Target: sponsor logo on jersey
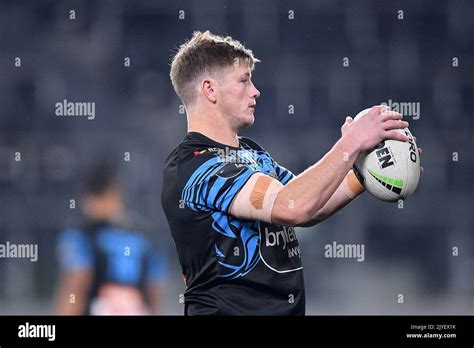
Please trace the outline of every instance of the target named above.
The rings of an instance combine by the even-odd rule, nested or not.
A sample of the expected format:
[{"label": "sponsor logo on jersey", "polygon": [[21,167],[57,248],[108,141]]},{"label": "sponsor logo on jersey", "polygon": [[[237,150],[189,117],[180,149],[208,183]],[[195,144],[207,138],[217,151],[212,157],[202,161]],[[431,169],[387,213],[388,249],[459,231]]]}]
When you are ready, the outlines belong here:
[{"label": "sponsor logo on jersey", "polygon": [[197,156],[206,152],[207,150],[205,149],[203,150],[198,151],[200,150],[197,150],[193,152],[194,156]]},{"label": "sponsor logo on jersey", "polygon": [[260,221],[259,225],[259,229],[261,241],[260,252],[262,260],[268,268],[278,273],[282,273],[294,271],[302,269],[301,256],[301,252],[295,232],[294,227],[288,227],[268,224]]}]

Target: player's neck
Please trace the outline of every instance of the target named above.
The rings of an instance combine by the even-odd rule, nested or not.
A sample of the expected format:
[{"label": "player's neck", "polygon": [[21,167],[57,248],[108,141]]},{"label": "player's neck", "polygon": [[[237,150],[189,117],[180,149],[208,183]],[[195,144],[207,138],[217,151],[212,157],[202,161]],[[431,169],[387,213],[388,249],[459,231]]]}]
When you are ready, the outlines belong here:
[{"label": "player's neck", "polygon": [[215,141],[222,144],[234,147],[239,147],[238,133],[229,126],[222,117],[215,115],[211,115],[207,113],[196,113],[188,114],[188,132],[198,132]]}]

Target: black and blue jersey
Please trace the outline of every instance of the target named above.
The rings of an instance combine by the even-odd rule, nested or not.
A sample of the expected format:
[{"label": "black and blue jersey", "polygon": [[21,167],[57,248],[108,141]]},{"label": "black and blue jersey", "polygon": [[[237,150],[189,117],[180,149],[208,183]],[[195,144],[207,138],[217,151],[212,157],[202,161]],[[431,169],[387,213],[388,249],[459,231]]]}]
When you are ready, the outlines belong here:
[{"label": "black and blue jersey", "polygon": [[162,203],[176,246],[187,288],[185,294],[185,315],[211,314],[224,315],[303,315],[305,311],[304,283],[300,251],[294,228],[257,221],[242,220],[230,215],[229,211],[232,201],[251,176],[257,172],[274,177],[284,185],[293,178],[293,173],[276,163],[264,149],[248,138],[239,137],[240,148],[232,147],[218,143],[197,132],[189,132],[167,158],[164,171],[162,197]]},{"label": "black and blue jersey", "polygon": [[83,314],[92,314],[91,305],[99,297],[101,290],[111,285],[116,286],[123,286],[135,289],[141,294],[146,304],[150,303],[145,286],[149,283],[162,282],[167,276],[167,266],[166,257],[154,246],[151,238],[146,233],[146,228],[133,224],[113,223],[109,221],[86,221],[77,227],[64,229],[59,235],[57,247],[59,262],[62,270],[66,272],[81,271],[90,271],[93,275],[93,281],[87,295],[85,308]]}]

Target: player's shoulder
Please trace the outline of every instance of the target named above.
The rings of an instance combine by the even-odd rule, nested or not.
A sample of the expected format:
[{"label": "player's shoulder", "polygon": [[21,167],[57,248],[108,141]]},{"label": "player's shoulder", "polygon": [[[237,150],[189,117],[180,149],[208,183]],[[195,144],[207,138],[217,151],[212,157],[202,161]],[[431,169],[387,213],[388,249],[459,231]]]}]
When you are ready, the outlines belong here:
[{"label": "player's shoulder", "polygon": [[266,151],[262,146],[252,139],[243,136],[239,136],[239,141],[241,145],[241,146],[248,147],[253,150],[257,151],[261,151],[266,152]]},{"label": "player's shoulder", "polygon": [[257,157],[261,159],[261,160],[265,162],[266,161],[273,162],[274,160],[271,154],[262,146],[258,143],[252,139],[245,137],[239,137],[239,141],[241,145],[241,147],[247,150],[255,152]]},{"label": "player's shoulder", "polygon": [[[228,156],[235,156],[235,152],[237,148],[230,147],[213,140],[200,133],[194,132],[189,132],[184,137],[181,142],[177,145],[166,159],[164,171],[173,177],[189,176],[197,170],[202,171],[206,171],[228,162],[224,160]],[[271,158],[267,151],[259,144],[255,141],[247,137],[239,136],[240,148],[257,152],[259,157]]]},{"label": "player's shoulder", "polygon": [[215,142],[201,134],[196,132],[189,132],[184,137],[180,143],[172,150],[165,161],[165,167],[177,167],[190,164],[194,165],[200,163],[204,162],[213,158],[217,158],[222,155],[224,147],[223,145]]},{"label": "player's shoulder", "polygon": [[69,226],[60,231],[57,237],[57,243],[60,245],[81,245],[88,244],[88,237],[84,229],[81,225],[72,225],[74,226]]}]

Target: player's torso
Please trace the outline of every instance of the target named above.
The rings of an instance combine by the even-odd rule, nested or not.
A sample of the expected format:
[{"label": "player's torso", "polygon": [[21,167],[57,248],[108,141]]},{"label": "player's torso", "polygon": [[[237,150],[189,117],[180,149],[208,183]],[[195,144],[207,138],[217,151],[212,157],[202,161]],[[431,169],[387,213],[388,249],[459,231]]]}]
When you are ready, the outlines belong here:
[{"label": "player's torso", "polygon": [[[197,207],[189,208],[186,204],[170,207],[165,207],[170,202],[180,202],[196,168],[192,167],[186,172],[180,171],[179,163],[172,163],[173,170],[165,174],[163,189],[165,190],[163,202],[185,274],[187,287],[186,298],[188,305],[188,314],[300,314],[304,313],[304,289],[300,249],[294,228],[281,226],[258,221],[240,220],[222,211]],[[256,171],[278,178],[269,153],[251,147],[242,142],[243,150],[238,150],[219,147],[214,144],[191,143],[175,160],[184,160],[186,156],[199,156],[206,155],[206,161],[219,160],[225,163],[215,175],[238,175],[240,168],[251,166]],[[212,194],[213,187],[203,189],[200,194]],[[197,194],[191,191],[187,195]],[[223,198],[216,196],[216,200]]]},{"label": "player's torso", "polygon": [[97,315],[132,314],[148,314],[147,301],[144,284],[147,261],[147,253],[148,243],[146,239],[138,233],[107,225],[88,233],[94,256],[94,281],[89,296],[89,313]]}]

